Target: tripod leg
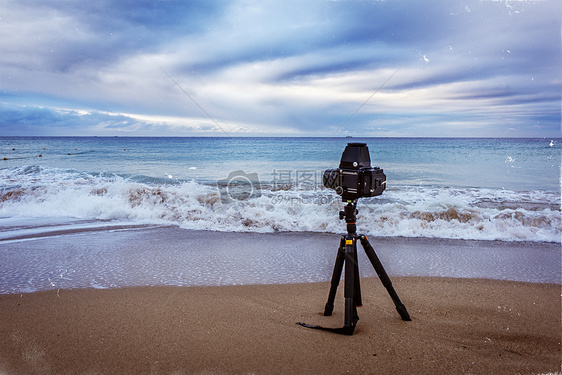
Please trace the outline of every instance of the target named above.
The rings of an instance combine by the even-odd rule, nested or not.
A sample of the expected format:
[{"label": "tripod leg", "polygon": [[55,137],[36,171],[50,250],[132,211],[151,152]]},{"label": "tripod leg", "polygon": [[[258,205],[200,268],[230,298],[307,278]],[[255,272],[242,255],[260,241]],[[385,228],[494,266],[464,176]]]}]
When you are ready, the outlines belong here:
[{"label": "tripod leg", "polygon": [[338,286],[340,281],[344,263],[345,257],[345,240],[344,236],[342,236],[338,250],[335,264],[331,281],[331,287],[329,293],[328,300],[325,306],[324,316],[331,316],[334,308],[334,302]]},{"label": "tripod leg", "polygon": [[344,295],[345,299],[345,317],[344,326],[345,334],[352,335],[358,320],[356,295],[357,297],[356,282],[358,278],[357,253],[356,241],[355,237],[347,238],[345,241],[345,289]]},{"label": "tripod leg", "polygon": [[392,285],[392,283],[381,263],[373,248],[366,237],[362,235],[360,238],[363,247],[368,257],[379,277],[384,286],[387,290],[395,305],[397,310],[401,317],[405,321],[410,321],[411,319],[405,307],[400,300],[397,294]]},{"label": "tripod leg", "polygon": [[355,288],[359,286],[358,282],[359,278],[358,273],[357,257],[356,236],[342,236],[340,243],[332,277],[330,291],[324,314],[326,316],[330,316],[333,312],[335,296],[341,277],[344,265],[345,263],[345,289],[344,293],[345,301],[345,322],[344,327],[338,328],[330,328],[298,322],[297,324],[307,328],[317,329],[345,335],[352,335],[358,320],[357,308],[357,295],[360,301],[360,293]]},{"label": "tripod leg", "polygon": [[355,249],[355,254],[354,262],[355,268],[354,272],[355,276],[355,288],[354,286],[355,292],[355,306],[360,307],[362,306],[362,302],[360,284],[359,270],[358,263],[357,249]]}]

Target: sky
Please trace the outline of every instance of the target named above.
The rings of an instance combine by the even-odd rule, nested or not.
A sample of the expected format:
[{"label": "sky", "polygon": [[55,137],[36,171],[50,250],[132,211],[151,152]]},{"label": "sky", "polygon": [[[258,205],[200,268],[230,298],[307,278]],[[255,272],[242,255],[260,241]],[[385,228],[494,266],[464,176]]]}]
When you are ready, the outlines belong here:
[{"label": "sky", "polygon": [[561,137],[562,1],[480,0],[340,0],[216,1],[134,0],[58,1],[46,0],[3,0],[0,4],[0,136],[234,136],[503,137]]}]

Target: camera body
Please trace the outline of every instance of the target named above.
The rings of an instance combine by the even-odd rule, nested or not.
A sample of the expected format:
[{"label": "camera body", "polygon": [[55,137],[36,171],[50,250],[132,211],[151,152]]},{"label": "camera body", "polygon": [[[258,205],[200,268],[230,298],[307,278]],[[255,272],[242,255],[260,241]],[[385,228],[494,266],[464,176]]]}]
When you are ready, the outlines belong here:
[{"label": "camera body", "polygon": [[337,194],[342,195],[342,201],[356,200],[362,197],[369,197],[381,195],[386,187],[386,177],[382,169],[375,167],[371,167],[370,157],[368,148],[365,143],[348,143],[342,155],[339,168],[326,170],[323,175],[323,183],[325,187],[335,190]]}]

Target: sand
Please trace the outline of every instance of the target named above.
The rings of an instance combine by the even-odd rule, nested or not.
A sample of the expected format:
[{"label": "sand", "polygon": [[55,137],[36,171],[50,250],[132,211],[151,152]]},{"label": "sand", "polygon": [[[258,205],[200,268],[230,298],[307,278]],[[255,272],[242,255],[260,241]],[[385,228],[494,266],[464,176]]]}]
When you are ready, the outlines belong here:
[{"label": "sand", "polygon": [[328,318],[322,315],[329,287],[329,282],[276,285],[259,285],[200,287],[136,287],[132,288],[55,290],[23,294],[0,294],[0,374],[359,374],[541,374],[561,372],[561,285],[492,280],[406,277],[393,277],[394,286],[412,317],[411,323],[401,320],[385,290],[377,278],[362,278],[363,307],[359,308],[359,321],[354,336],[342,336],[327,332],[308,329],[295,324],[300,321],[334,327],[343,326],[343,287],[338,291],[334,315]]}]

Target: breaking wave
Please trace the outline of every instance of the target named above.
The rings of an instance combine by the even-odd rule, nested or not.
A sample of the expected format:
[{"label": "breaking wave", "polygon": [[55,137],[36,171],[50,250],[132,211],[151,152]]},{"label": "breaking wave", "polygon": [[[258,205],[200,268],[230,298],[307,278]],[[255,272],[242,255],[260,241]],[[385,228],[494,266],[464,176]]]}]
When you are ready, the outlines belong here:
[{"label": "breaking wave", "polygon": [[[0,190],[0,218],[56,217],[95,220],[115,220],[143,224],[169,224],[188,229],[223,231],[246,231],[269,232],[280,231],[345,232],[345,223],[338,219],[338,213],[343,207],[341,200],[333,191],[316,187],[301,189],[295,187],[283,190],[264,185],[246,200],[232,199],[224,186],[135,175],[96,174],[70,170],[33,166],[0,169],[0,179],[4,181]],[[534,191],[520,192],[491,189],[472,189],[449,187],[421,187],[401,186],[389,187],[381,197],[359,199],[358,232],[379,236],[429,237],[486,240],[561,242],[560,192]]]}]

